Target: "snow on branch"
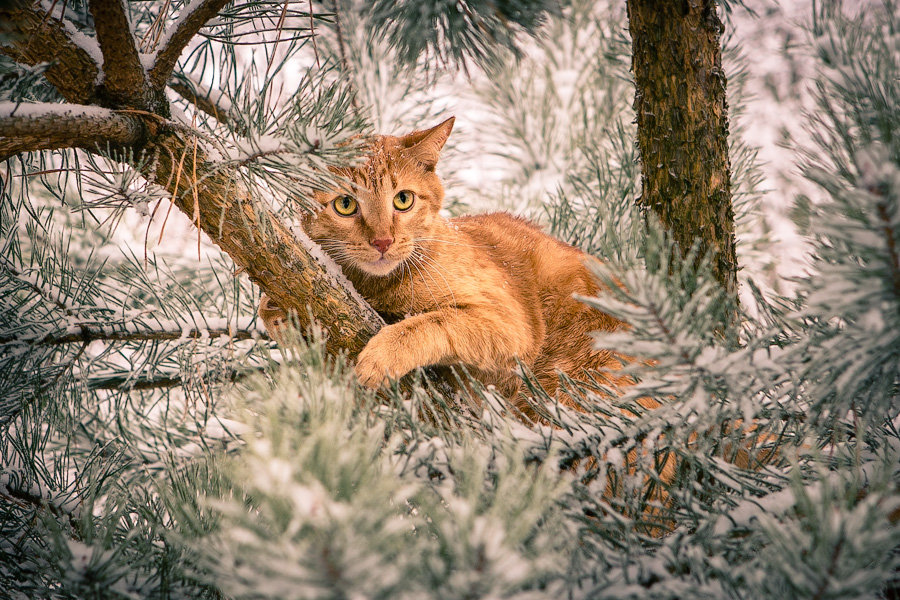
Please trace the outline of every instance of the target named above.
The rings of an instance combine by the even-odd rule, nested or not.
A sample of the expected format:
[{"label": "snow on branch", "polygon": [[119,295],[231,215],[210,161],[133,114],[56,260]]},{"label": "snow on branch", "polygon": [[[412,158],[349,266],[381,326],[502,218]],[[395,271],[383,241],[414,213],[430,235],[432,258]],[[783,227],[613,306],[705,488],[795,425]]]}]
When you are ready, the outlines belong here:
[{"label": "snow on branch", "polygon": [[68,100],[75,103],[87,103],[93,98],[102,60],[96,44],[66,20],[52,16],[48,7],[40,3],[27,0],[7,0],[0,3],[0,52],[23,64],[31,65],[51,63],[45,74],[48,80]]},{"label": "snow on branch", "polygon": [[197,32],[225,6],[229,0],[192,0],[184,9],[174,24],[164,33],[159,45],[158,53],[149,74],[151,83],[156,87],[161,88],[169,78],[182,51]]},{"label": "snow on branch", "polygon": [[201,373],[188,379],[177,373],[170,373],[149,377],[135,377],[131,374],[113,374],[93,376],[86,378],[87,388],[94,390],[138,390],[165,389],[182,386],[196,380],[214,380],[222,382],[237,382],[251,374],[261,372],[262,368],[253,368],[240,371],[230,371],[225,374],[218,372],[214,374],[210,373]]},{"label": "snow on branch", "polygon": [[75,324],[63,329],[47,333],[20,335],[0,335],[0,344],[59,345],[74,343],[89,343],[95,341],[113,342],[122,341],[174,341],[192,339],[211,339],[225,336],[233,340],[266,339],[267,335],[264,330],[251,326],[249,319],[240,319],[235,323],[229,323],[222,319],[207,320],[204,327],[191,326],[172,322],[162,322],[155,327],[134,322],[112,325]]},{"label": "snow on branch", "polygon": [[173,75],[168,83],[169,87],[187,101],[203,112],[214,118],[223,124],[227,124],[229,120],[229,113],[231,109],[231,101],[220,91],[214,90],[192,79],[183,73]]},{"label": "snow on branch", "polygon": [[308,247],[268,208],[259,204],[238,177],[234,162],[217,163],[209,160],[202,147],[172,131],[159,134],[158,144],[164,151],[160,152],[157,167],[153,173],[155,181],[171,192],[176,206],[183,212],[244,270],[250,278],[283,309],[296,312],[302,329],[307,330],[312,320],[320,322],[327,333],[326,347],[331,354],[342,350],[353,357],[383,325],[382,318],[341,279],[342,275],[322,260],[322,254],[312,247]]},{"label": "snow on branch", "polygon": [[22,152],[66,148],[81,148],[92,150],[109,146],[134,145],[142,141],[145,134],[144,126],[139,118],[100,107],[74,104],[0,102],[0,161]]},{"label": "snow on branch", "polygon": [[127,98],[136,94],[145,86],[145,76],[133,35],[131,25],[121,0],[90,0],[89,5],[90,11],[94,18],[95,29],[103,59],[103,82],[108,92],[117,97]]}]

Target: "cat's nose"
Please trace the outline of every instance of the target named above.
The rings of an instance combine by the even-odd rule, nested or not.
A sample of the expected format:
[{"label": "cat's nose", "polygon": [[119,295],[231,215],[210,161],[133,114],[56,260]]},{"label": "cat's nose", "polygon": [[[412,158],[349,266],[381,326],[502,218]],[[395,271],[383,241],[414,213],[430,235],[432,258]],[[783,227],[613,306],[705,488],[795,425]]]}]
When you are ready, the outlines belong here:
[{"label": "cat's nose", "polygon": [[372,240],[371,244],[381,253],[384,254],[390,247],[394,240],[393,238],[377,238]]}]

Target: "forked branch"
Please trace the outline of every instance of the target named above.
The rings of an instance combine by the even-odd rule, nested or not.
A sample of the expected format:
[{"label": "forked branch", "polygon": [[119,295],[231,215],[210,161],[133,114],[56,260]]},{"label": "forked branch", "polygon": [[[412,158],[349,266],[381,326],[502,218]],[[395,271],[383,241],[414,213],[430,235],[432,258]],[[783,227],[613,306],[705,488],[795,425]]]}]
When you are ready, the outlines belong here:
[{"label": "forked branch", "polygon": [[[340,278],[315,257],[317,249],[305,244],[268,209],[254,200],[242,184],[236,166],[208,161],[196,136],[183,137],[176,127],[169,127],[157,117],[146,121],[138,111],[127,113],[92,107],[57,106],[40,114],[16,114],[9,106],[0,125],[5,137],[0,140],[0,155],[6,156],[27,150],[79,146],[93,151],[109,142],[131,145],[135,156],[155,157],[140,163],[146,177],[171,192],[174,204],[228,254],[280,307],[297,312],[302,327],[308,325],[310,316],[320,322],[327,335],[326,347],[330,353],[345,352],[355,356],[384,323],[369,305],[340,282]],[[45,60],[57,60],[64,68],[54,71],[51,81],[68,101],[80,104],[95,97],[94,84],[98,69],[89,52],[68,38],[66,24],[45,14],[25,0],[0,0],[0,16],[4,25],[2,31],[15,33],[0,38],[4,51],[20,62],[31,64]],[[150,88],[163,89],[181,52],[196,32],[219,11],[229,0],[195,0],[189,4],[169,34],[164,36],[151,76]],[[123,106],[141,105],[138,98]]]},{"label": "forked branch", "polygon": [[139,145],[145,137],[145,128],[141,120],[135,117],[99,107],[73,104],[38,103],[22,103],[0,102],[0,161],[22,152],[63,148],[81,148],[94,151],[110,147]]},{"label": "forked branch", "polygon": [[139,96],[145,84],[145,74],[134,39],[130,23],[121,0],[89,0],[89,9],[94,18],[94,24],[97,38],[103,58],[104,85],[108,93],[118,101],[125,101],[130,97]]},{"label": "forked branch", "polygon": [[149,73],[150,82],[154,87],[161,88],[171,76],[177,61],[183,50],[198,31],[222,9],[231,0],[195,0],[186,6],[183,12],[169,30],[163,35],[155,62]]}]

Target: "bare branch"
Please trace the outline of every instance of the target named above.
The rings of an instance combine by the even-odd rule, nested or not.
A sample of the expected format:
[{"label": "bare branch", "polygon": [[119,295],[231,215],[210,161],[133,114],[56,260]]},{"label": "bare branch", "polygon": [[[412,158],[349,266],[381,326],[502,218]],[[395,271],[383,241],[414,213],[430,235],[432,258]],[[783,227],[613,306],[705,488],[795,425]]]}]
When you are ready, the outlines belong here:
[{"label": "bare branch", "polygon": [[134,39],[130,23],[121,0],[89,0],[89,9],[94,18],[94,25],[103,58],[103,84],[109,95],[119,101],[141,96],[141,91],[145,85],[145,74]]},{"label": "bare branch", "polygon": [[0,4],[0,51],[20,63],[31,65],[42,63],[52,63],[46,73],[47,80],[69,101],[75,103],[89,103],[95,96],[97,76],[99,72],[99,53],[94,40],[77,31],[71,23],[47,14],[37,3],[32,3],[27,0],[3,0]]},{"label": "bare branch", "polygon": [[171,341],[183,339],[217,338],[224,335],[236,341],[254,339],[268,339],[268,335],[263,330],[231,327],[201,328],[150,328],[138,329],[132,324],[120,326],[102,326],[81,324],[78,331],[66,330],[37,335],[9,336],[0,336],[0,344],[57,345],[76,343],[89,343],[95,341],[113,342],[122,341]]},{"label": "bare branch", "polygon": [[22,152],[62,148],[82,148],[94,151],[101,148],[142,144],[146,134],[144,125],[139,118],[100,107],[71,104],[2,102],[0,108],[0,161]]},{"label": "bare branch", "polygon": [[183,50],[198,31],[222,9],[231,0],[194,0],[187,5],[182,13],[170,29],[163,35],[154,65],[151,69],[149,76],[151,84],[158,88],[162,88],[173,72],[176,63]]},{"label": "bare branch", "polygon": [[227,99],[221,97],[221,92],[217,93],[194,81],[182,74],[175,74],[168,84],[170,88],[201,111],[211,116],[223,124],[227,124],[229,120],[229,110],[226,106]]}]

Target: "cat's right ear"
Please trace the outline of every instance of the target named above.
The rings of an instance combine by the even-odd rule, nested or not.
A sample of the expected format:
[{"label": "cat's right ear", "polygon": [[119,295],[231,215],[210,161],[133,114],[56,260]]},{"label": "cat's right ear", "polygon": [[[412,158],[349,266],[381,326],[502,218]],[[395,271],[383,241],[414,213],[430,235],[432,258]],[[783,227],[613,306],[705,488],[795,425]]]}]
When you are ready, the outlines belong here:
[{"label": "cat's right ear", "polygon": [[407,150],[406,154],[421,163],[429,170],[434,169],[438,160],[440,153],[452,130],[456,117],[452,117],[432,128],[427,130],[413,132],[400,138],[401,145]]}]

